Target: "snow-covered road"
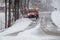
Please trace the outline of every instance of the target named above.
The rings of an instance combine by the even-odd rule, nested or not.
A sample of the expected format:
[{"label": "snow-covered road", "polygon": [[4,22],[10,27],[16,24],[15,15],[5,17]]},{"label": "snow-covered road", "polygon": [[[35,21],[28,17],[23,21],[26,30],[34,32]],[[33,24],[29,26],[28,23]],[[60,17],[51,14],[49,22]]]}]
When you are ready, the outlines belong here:
[{"label": "snow-covered road", "polygon": [[[59,36],[55,36],[55,35],[49,35],[41,29],[41,26],[40,26],[40,21],[37,20],[36,22],[38,21],[38,24],[36,24],[36,26],[33,27],[34,28],[29,29],[22,32],[19,32],[17,35],[14,36],[11,36],[11,35],[8,36],[8,35],[7,36],[0,36],[0,38],[1,40],[51,40],[52,39],[52,40],[55,40],[60,38]],[[18,24],[20,20],[17,21]],[[14,32],[15,30],[13,30]],[[31,27],[29,26],[29,27]],[[40,20],[40,19],[39,19]],[[16,23],[15,23],[16,24]],[[14,28],[13,28],[14,29]],[[46,30],[47,31],[47,30]],[[11,31],[10,31],[11,32]],[[6,33],[7,33],[7,32]]]},{"label": "snow-covered road", "polygon": [[1,40],[51,40],[49,39],[55,40],[60,38],[59,36],[56,36],[48,35],[45,33],[40,29],[38,28],[40,28],[40,24],[36,25],[36,27],[29,30],[27,30],[21,33],[17,33],[19,34],[15,36],[4,36],[0,37]]}]

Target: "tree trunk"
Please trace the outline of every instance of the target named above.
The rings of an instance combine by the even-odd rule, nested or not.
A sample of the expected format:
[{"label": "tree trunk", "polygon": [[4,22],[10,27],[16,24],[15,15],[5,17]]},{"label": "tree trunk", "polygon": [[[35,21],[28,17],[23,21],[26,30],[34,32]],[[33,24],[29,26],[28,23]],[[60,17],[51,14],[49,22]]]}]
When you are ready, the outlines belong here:
[{"label": "tree trunk", "polygon": [[19,0],[16,0],[16,20],[19,19]]},{"label": "tree trunk", "polygon": [[5,28],[7,28],[7,0],[5,0]]},{"label": "tree trunk", "polygon": [[9,0],[9,6],[8,10],[9,8],[8,19],[8,27],[12,26],[11,25],[11,2],[13,1]]}]

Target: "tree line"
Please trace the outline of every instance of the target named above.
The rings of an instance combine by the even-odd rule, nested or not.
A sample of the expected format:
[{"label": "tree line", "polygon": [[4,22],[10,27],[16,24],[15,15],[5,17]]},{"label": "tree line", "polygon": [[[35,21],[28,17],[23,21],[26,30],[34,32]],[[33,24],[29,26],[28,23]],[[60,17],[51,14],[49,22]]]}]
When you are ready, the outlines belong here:
[{"label": "tree line", "polygon": [[26,13],[24,10],[27,8],[29,8],[29,0],[5,0],[5,27],[7,28],[11,26],[12,24],[13,26],[13,24],[16,20],[20,18],[20,12],[22,15]]}]

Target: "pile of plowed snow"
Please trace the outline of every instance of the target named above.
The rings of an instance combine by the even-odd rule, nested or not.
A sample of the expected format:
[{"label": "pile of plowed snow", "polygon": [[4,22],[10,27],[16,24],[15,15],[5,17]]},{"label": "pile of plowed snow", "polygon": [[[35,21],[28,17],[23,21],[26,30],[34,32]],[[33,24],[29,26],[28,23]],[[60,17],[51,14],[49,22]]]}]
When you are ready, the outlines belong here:
[{"label": "pile of plowed snow", "polygon": [[18,32],[21,31],[22,31],[29,26],[32,22],[30,19],[26,18],[22,18],[22,19],[17,20],[14,25],[13,25],[4,31],[5,32],[0,33],[0,35],[5,35]]}]

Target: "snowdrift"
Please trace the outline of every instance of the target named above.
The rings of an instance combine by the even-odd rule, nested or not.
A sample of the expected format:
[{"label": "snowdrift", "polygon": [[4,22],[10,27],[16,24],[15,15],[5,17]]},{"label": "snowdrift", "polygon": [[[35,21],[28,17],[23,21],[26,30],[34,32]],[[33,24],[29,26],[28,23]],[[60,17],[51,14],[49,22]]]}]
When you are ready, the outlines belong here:
[{"label": "snowdrift", "polygon": [[59,29],[60,27],[60,11],[56,11],[52,12],[51,19],[52,17],[52,19],[55,24],[55,26],[56,24]]},{"label": "snowdrift", "polygon": [[22,18],[22,19],[17,20],[14,25],[4,31],[5,32],[0,33],[0,35],[5,35],[18,32],[23,30],[29,26],[32,22],[30,19],[26,18]]}]

